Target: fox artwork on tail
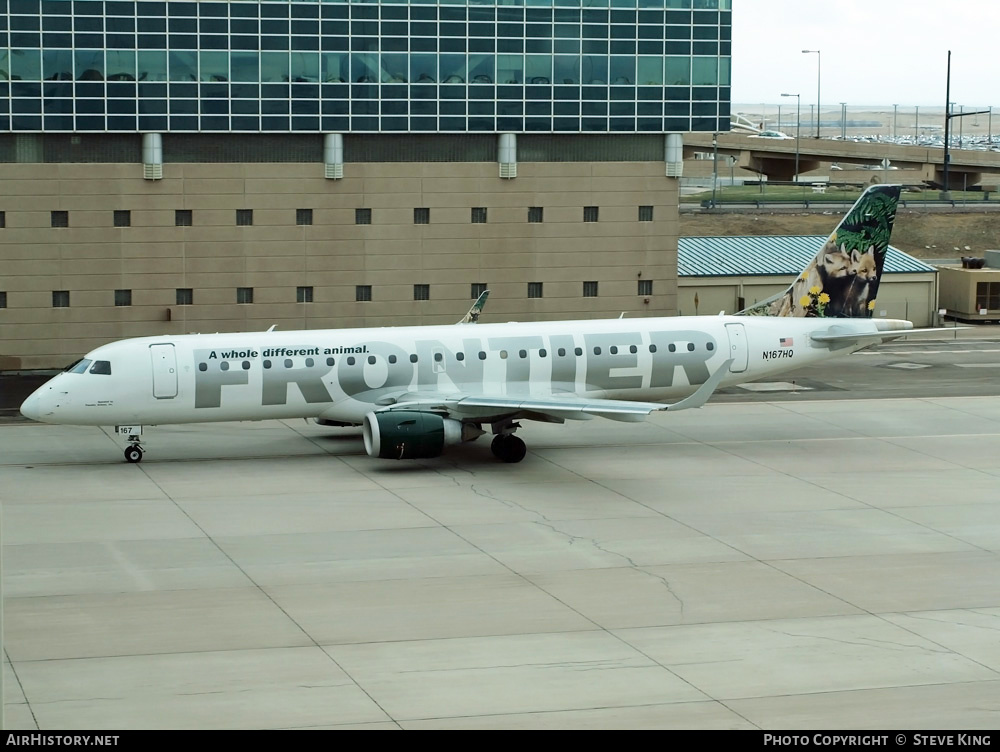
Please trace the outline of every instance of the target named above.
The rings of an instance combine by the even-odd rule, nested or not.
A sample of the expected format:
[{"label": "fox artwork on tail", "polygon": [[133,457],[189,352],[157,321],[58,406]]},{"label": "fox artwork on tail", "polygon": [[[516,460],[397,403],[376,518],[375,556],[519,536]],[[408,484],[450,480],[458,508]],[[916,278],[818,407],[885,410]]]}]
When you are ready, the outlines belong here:
[{"label": "fox artwork on tail", "polygon": [[867,190],[830,236],[807,268],[786,291],[775,298],[759,303],[744,313],[750,314],[795,317],[866,318],[872,315],[900,191],[900,186],[874,186]]}]

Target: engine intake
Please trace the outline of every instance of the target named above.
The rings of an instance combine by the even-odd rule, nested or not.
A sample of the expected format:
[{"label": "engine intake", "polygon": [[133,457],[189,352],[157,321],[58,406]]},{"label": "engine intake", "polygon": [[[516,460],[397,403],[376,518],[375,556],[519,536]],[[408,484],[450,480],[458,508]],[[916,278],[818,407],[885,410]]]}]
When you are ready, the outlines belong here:
[{"label": "engine intake", "polygon": [[363,435],[366,452],[369,456],[387,459],[409,459],[430,458],[440,456],[445,446],[474,438],[483,433],[478,427],[463,425],[460,421],[449,419],[435,413],[416,411],[386,411],[368,413],[364,418]]}]

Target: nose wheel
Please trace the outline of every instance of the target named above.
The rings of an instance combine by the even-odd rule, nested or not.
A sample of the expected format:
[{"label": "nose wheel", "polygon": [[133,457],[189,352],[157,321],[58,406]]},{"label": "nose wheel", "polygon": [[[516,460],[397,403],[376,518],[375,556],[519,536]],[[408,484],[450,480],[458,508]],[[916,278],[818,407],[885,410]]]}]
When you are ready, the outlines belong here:
[{"label": "nose wheel", "polygon": [[137,444],[132,444],[124,450],[124,455],[126,462],[134,464],[134,463],[138,463],[142,460],[143,454],[141,447]]}]

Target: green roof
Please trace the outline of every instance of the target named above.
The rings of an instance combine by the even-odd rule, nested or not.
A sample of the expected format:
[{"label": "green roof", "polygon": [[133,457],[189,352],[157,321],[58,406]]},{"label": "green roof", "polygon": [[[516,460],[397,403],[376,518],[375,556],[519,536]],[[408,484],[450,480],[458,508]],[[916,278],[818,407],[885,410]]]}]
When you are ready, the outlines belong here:
[{"label": "green roof", "polygon": [[[804,236],[737,236],[679,237],[678,260],[678,273],[680,277],[719,276],[797,275],[808,266],[827,239],[827,235],[808,235]],[[937,272],[935,268],[890,245],[886,255],[884,274]]]}]

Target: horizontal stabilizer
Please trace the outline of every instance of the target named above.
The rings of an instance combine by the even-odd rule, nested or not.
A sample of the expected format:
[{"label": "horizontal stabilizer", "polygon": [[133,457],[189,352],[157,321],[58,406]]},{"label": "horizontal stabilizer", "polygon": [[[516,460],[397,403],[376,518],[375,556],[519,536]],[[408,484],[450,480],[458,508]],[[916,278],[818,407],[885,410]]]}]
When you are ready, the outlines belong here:
[{"label": "horizontal stabilizer", "polygon": [[820,343],[841,343],[889,340],[905,336],[935,332],[951,332],[957,329],[964,329],[970,327],[938,327],[936,328],[926,328],[869,332],[818,333],[809,336],[812,341]]}]

